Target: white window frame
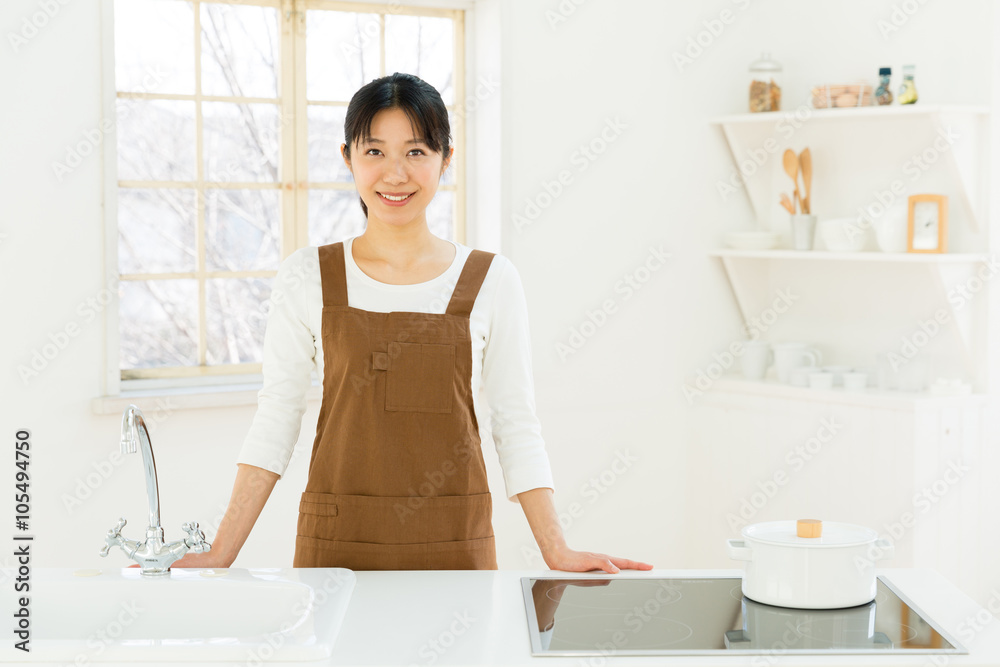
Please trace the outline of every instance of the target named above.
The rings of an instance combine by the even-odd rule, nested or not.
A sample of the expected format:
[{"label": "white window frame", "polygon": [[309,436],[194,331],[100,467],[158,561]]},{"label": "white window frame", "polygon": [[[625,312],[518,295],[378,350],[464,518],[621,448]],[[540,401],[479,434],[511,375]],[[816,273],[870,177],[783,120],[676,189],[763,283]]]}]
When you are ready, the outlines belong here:
[{"label": "white window frame", "polygon": [[[477,54],[486,61],[490,81],[499,83],[500,42],[499,23],[504,10],[501,0],[419,0],[380,2],[361,0],[342,2],[335,0],[276,0],[282,11],[294,11],[301,3],[308,2],[308,7],[324,6],[351,11],[373,11],[411,7],[464,10],[464,25],[456,27],[464,32],[464,72],[455,85],[454,108],[474,100],[481,112],[457,115],[453,134],[457,148],[463,146],[465,169],[456,171],[456,188],[464,180],[466,195],[464,203],[465,226],[456,230],[457,241],[499,253],[502,212],[497,205],[502,185],[507,186],[497,159],[500,154],[499,125],[502,116],[499,92],[490,93],[487,99],[475,97],[485,77],[477,71]],[[113,286],[114,301],[104,312],[104,371],[103,394],[92,400],[92,410],[98,414],[117,414],[135,399],[166,401],[170,409],[255,404],[262,380],[261,374],[242,373],[237,375],[207,374],[198,376],[121,380],[120,359],[118,284],[118,233],[117,222],[118,192],[116,135],[112,131],[103,145],[103,260],[104,284]],[[102,117],[115,123],[117,93],[115,82],[114,1],[105,0],[101,3],[102,95]],[[299,246],[300,225],[288,225],[282,236],[282,258]],[[486,142],[495,159],[481,165],[477,160],[476,142]],[[486,196],[490,209],[482,212],[476,192],[485,186],[498,196]],[[314,386],[307,399],[320,400],[320,389]],[[309,190],[302,185],[298,193],[303,206]],[[476,120],[486,117],[489,128]],[[304,78],[304,69],[297,73]],[[477,41],[478,34],[486,39]]]}]

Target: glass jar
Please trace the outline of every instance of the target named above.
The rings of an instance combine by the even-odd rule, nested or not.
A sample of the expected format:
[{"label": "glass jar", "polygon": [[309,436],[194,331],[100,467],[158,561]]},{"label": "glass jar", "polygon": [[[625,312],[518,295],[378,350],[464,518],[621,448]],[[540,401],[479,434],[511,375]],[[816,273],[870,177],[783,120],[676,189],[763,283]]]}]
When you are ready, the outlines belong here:
[{"label": "glass jar", "polygon": [[918,96],[914,81],[914,74],[915,66],[906,64],[903,68],[903,82],[900,88],[899,95],[899,104],[912,104],[918,101]]},{"label": "glass jar", "polygon": [[879,68],[879,76],[880,82],[875,92],[875,96],[878,105],[888,105],[892,103],[893,97],[890,86],[891,68],[887,67]]},{"label": "glass jar", "polygon": [[751,63],[749,70],[749,110],[753,112],[774,111],[780,110],[781,94],[780,82],[782,74],[782,68],[780,64],[771,59],[769,52],[763,52],[761,58]]}]

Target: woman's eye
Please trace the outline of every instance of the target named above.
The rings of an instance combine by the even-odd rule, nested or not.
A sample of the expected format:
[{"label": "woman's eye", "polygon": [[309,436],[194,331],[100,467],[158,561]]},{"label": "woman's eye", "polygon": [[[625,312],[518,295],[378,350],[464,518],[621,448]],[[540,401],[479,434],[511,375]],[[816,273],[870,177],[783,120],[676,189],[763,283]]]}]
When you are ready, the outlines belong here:
[{"label": "woman's eye", "polygon": [[422,155],[424,154],[424,151],[421,149],[411,149],[410,153],[418,153]]},{"label": "woman's eye", "polygon": [[372,154],[372,152],[379,152],[379,149],[373,148],[366,150],[366,154]]}]

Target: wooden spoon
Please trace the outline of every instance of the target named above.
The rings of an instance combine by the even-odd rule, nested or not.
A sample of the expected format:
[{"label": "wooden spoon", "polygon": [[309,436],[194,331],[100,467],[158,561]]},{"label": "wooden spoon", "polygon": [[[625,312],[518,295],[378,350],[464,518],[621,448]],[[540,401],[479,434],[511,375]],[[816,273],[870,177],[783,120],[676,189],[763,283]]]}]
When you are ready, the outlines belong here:
[{"label": "wooden spoon", "polygon": [[780,203],[789,213],[794,215],[794,206],[792,202],[789,198],[787,194],[781,192],[780,199]]},{"label": "wooden spoon", "polygon": [[804,186],[803,213],[807,214],[811,213],[811,203],[810,198],[811,188],[812,172],[811,155],[808,147],[802,151],[799,157],[799,162],[801,167]]},{"label": "wooden spoon", "polygon": [[783,165],[787,175],[793,180],[794,188],[794,202],[797,206],[800,201],[800,195],[798,187],[798,179],[799,163],[795,152],[787,148],[783,155]]}]

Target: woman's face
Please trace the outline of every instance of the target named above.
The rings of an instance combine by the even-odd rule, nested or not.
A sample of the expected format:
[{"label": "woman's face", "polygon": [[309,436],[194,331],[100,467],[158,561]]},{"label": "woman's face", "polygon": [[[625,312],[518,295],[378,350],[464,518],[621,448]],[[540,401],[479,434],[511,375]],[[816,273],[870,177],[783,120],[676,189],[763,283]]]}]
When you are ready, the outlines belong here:
[{"label": "woman's face", "polygon": [[368,219],[395,226],[403,226],[413,222],[426,222],[426,208],[434,196],[441,176],[448,163],[440,153],[434,152],[420,138],[415,136],[409,118],[402,109],[392,108],[379,111],[372,120],[370,140],[355,141],[352,147],[350,161],[345,157],[345,161],[352,172],[359,194],[368,208]]}]

